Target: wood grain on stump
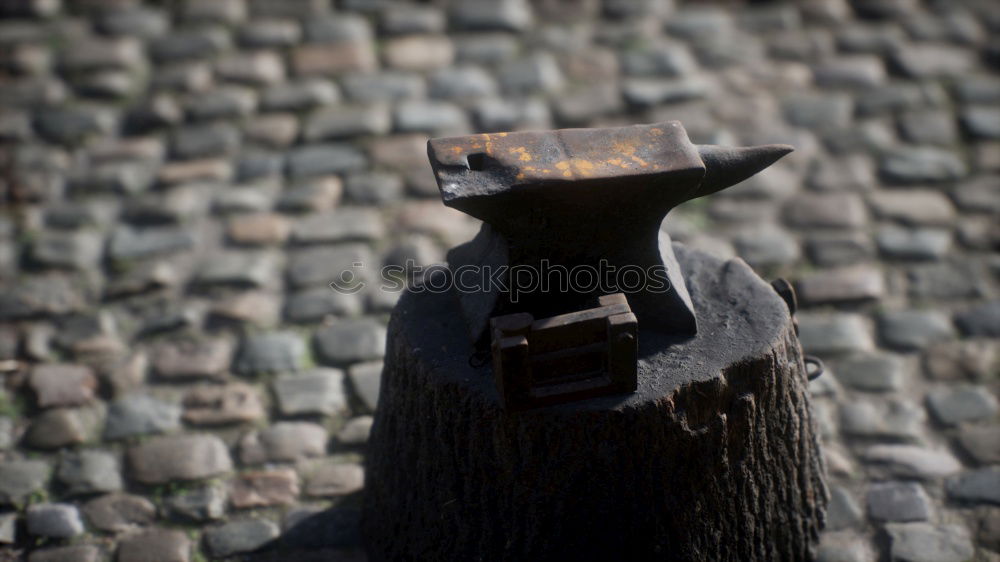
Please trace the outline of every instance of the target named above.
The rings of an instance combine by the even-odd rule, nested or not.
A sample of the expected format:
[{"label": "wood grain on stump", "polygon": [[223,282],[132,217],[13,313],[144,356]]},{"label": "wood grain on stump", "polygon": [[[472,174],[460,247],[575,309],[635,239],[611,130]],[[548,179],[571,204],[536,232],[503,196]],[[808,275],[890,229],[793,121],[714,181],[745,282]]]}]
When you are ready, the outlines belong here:
[{"label": "wood grain on stump", "polygon": [[519,560],[806,560],[822,525],[827,497],[822,460],[809,406],[804,365],[786,305],[768,285],[740,260],[724,261],[674,245],[698,316],[698,336],[680,342],[640,328],[638,392],[509,414],[501,407],[489,364],[476,368],[468,364],[472,349],[453,294],[409,293],[402,297],[392,317],[380,398],[369,446],[363,531],[371,560]]}]

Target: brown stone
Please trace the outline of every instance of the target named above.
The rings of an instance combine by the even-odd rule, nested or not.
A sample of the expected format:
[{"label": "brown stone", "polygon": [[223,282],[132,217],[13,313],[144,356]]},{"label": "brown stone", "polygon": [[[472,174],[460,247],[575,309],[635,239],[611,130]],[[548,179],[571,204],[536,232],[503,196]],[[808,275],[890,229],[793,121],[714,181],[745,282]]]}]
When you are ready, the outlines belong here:
[{"label": "brown stone", "polygon": [[156,518],[156,506],[147,499],[140,496],[121,493],[114,493],[101,496],[86,503],[83,507],[83,512],[91,526],[99,530],[109,532],[122,532],[138,526],[146,526],[152,524]]},{"label": "brown stone", "polygon": [[160,168],[157,178],[159,182],[166,184],[176,184],[202,180],[222,182],[231,180],[233,173],[232,167],[229,161],[222,159],[203,159],[166,163]]},{"label": "brown stone", "polygon": [[364,471],[360,464],[340,462],[332,460],[323,460],[312,465],[307,471],[305,491],[307,495],[317,497],[335,496],[346,495],[364,489]]},{"label": "brown stone", "polygon": [[422,36],[408,36],[390,40],[384,45],[383,56],[387,66],[403,70],[418,71],[426,71],[444,68],[450,65],[454,59],[454,48],[450,39],[445,36],[429,35]]},{"label": "brown stone", "polygon": [[243,473],[230,482],[230,501],[235,508],[244,508],[294,503],[299,493],[298,474],[291,467],[272,470]]},{"label": "brown stone", "polygon": [[97,380],[91,368],[85,366],[64,364],[43,364],[33,367],[30,377],[29,383],[37,398],[38,406],[44,408],[56,406],[69,406],[83,404],[94,399],[97,386]]},{"label": "brown stone", "polygon": [[942,192],[931,190],[915,190],[897,190],[878,192],[870,195],[870,202],[874,211],[879,217],[913,225],[949,226],[954,222],[956,214],[952,203]]},{"label": "brown stone", "polygon": [[376,68],[377,63],[371,43],[367,42],[340,42],[336,43],[303,45],[297,47],[291,52],[292,65],[296,74],[301,75],[319,75],[334,74],[351,71],[370,72]]},{"label": "brown stone", "polygon": [[924,366],[929,376],[934,379],[947,381],[968,379],[979,380],[986,378],[990,373],[997,357],[997,344],[993,341],[985,340],[938,342],[927,349],[924,358]]},{"label": "brown stone", "polygon": [[240,215],[230,218],[227,228],[227,234],[230,240],[237,244],[254,245],[280,244],[287,240],[290,230],[289,222],[282,215],[274,213],[256,213],[252,214]]},{"label": "brown stone", "polygon": [[142,386],[145,381],[149,361],[146,353],[140,349],[127,356],[119,359],[110,365],[103,375],[110,384],[115,397],[121,396]]},{"label": "brown stone", "polygon": [[189,562],[190,558],[191,543],[185,533],[179,530],[157,529],[153,529],[131,536],[122,540],[118,549],[117,562]]},{"label": "brown stone", "polygon": [[881,298],[885,292],[885,284],[883,276],[879,269],[868,265],[859,265],[819,271],[801,279],[796,284],[799,301],[805,305],[832,303],[843,303],[873,300]]},{"label": "brown stone", "polygon": [[213,316],[220,320],[250,324],[259,327],[269,327],[277,324],[280,316],[280,301],[279,296],[257,291],[249,291],[234,295],[217,302],[211,310]]},{"label": "brown stone", "polygon": [[260,419],[266,415],[259,395],[255,388],[243,383],[233,383],[221,386],[209,385],[198,386],[187,393],[183,402],[185,410],[183,416],[184,420],[195,425],[207,425],[248,422]]},{"label": "brown stone", "polygon": [[299,127],[298,119],[294,114],[270,114],[257,116],[248,120],[244,127],[244,132],[247,140],[277,148],[285,147],[291,144],[298,135]]},{"label": "brown stone", "polygon": [[317,424],[305,422],[279,422],[268,428],[248,433],[240,441],[240,459],[247,464],[257,464],[267,462],[294,462],[305,458],[322,456],[326,452],[327,432],[323,427]]},{"label": "brown stone", "polygon": [[232,463],[228,449],[219,438],[211,435],[176,435],[156,438],[131,448],[127,454],[132,475],[134,479],[147,484],[159,484],[177,480],[194,480],[212,477],[232,470]]},{"label": "brown stone", "polygon": [[25,436],[25,441],[28,446],[41,449],[53,449],[83,443],[95,436],[101,417],[101,410],[94,408],[55,408],[46,411],[34,418]]},{"label": "brown stone", "polygon": [[220,378],[224,376],[229,367],[232,358],[233,348],[232,344],[229,340],[220,338],[195,340],[191,339],[170,341],[160,344],[153,352],[152,362],[156,372],[161,377],[170,379],[185,378]]}]

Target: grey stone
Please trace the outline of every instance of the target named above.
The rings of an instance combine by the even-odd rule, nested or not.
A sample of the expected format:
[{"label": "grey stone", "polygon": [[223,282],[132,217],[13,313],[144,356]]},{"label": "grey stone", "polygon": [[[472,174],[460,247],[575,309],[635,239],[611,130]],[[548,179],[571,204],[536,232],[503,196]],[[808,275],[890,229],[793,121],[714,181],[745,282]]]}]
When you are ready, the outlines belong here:
[{"label": "grey stone", "polygon": [[877,323],[881,341],[889,347],[902,350],[918,350],[938,341],[952,339],[955,334],[948,317],[938,311],[910,310],[885,311],[879,315]]},{"label": "grey stone", "polygon": [[424,132],[436,134],[456,134],[469,129],[465,112],[458,106],[449,102],[426,101],[420,100],[405,100],[398,104],[394,112],[395,128],[401,132]]},{"label": "grey stone", "polygon": [[446,25],[445,13],[436,7],[424,6],[414,6],[400,5],[384,11],[381,15],[380,24],[381,31],[390,35],[400,35],[418,33],[433,33],[444,32]]},{"label": "grey stone", "polygon": [[658,43],[645,48],[625,51],[621,56],[621,63],[622,69],[626,75],[641,77],[657,76],[668,77],[677,77],[691,73],[697,68],[697,64],[687,48],[683,44],[675,43]]},{"label": "grey stone", "polygon": [[278,537],[280,533],[277,525],[270,521],[262,519],[249,519],[232,521],[221,526],[208,529],[205,533],[205,543],[209,552],[215,557],[225,557],[235,554],[253,551],[263,546],[272,540]]},{"label": "grey stone", "polygon": [[903,137],[907,140],[917,144],[940,145],[945,146],[955,144],[958,139],[958,131],[954,117],[949,111],[941,110],[925,110],[918,111],[909,111],[899,117],[899,127]]},{"label": "grey stone", "polygon": [[346,138],[364,135],[375,135],[387,133],[391,127],[391,116],[387,106],[380,104],[370,104],[368,105],[337,106],[311,114],[306,121],[303,132],[303,137],[310,142],[322,140],[330,140]]},{"label": "grey stone", "polygon": [[879,228],[875,236],[876,242],[881,253],[888,258],[907,260],[936,260],[946,255],[951,248],[952,236],[950,231],[937,228],[925,228],[909,229],[892,226]]},{"label": "grey stone", "polygon": [[253,431],[245,435],[240,441],[240,458],[244,464],[259,464],[267,462],[295,462],[305,458],[322,456],[326,452],[327,440],[327,431],[321,426],[313,423],[301,422],[279,422],[261,431]]},{"label": "grey stone", "polygon": [[357,171],[367,167],[367,159],[364,154],[354,147],[346,144],[319,144],[306,146],[292,150],[288,156],[288,170],[291,177],[298,178]]},{"label": "grey stone", "polygon": [[83,507],[83,513],[90,526],[104,532],[120,532],[127,531],[136,527],[142,527],[152,524],[156,518],[156,506],[147,499],[141,496],[119,493],[114,493],[101,496],[87,502]]},{"label": "grey stone", "polygon": [[202,125],[196,125],[177,129],[173,132],[170,145],[173,156],[181,159],[198,158],[231,154],[237,150],[240,144],[240,133],[235,127],[227,123],[213,123]]},{"label": "grey stone", "polygon": [[371,318],[341,320],[318,331],[315,337],[316,349],[320,358],[326,362],[336,365],[380,358],[384,355],[386,336],[386,330],[382,324]]},{"label": "grey stone", "polygon": [[951,195],[958,207],[963,211],[993,213],[1000,213],[1000,185],[991,177],[981,177],[962,184],[952,190]]},{"label": "grey stone", "polygon": [[248,375],[260,373],[285,372],[299,371],[305,367],[308,352],[304,341],[300,335],[294,332],[287,331],[249,334],[244,337],[232,368],[238,373]]},{"label": "grey stone", "polygon": [[375,411],[378,401],[383,365],[383,361],[371,361],[353,364],[348,371],[350,382],[356,396],[358,396],[363,405],[371,412]]},{"label": "grey stone", "polygon": [[846,314],[828,315],[808,313],[798,314],[800,332],[799,336],[803,347],[808,353],[827,354],[833,354],[866,351],[873,349],[872,339],[868,328],[862,316],[854,314]]},{"label": "grey stone", "polygon": [[309,323],[322,321],[328,316],[355,316],[362,312],[363,304],[358,294],[353,294],[337,291],[329,287],[310,289],[289,295],[285,304],[284,315],[288,321],[300,323]]},{"label": "grey stone", "polygon": [[177,404],[166,402],[144,394],[133,394],[116,400],[109,404],[104,434],[104,438],[113,440],[140,435],[171,432],[180,428],[180,421],[181,409]]},{"label": "grey stone", "polygon": [[246,288],[258,288],[270,286],[279,270],[278,258],[275,254],[264,251],[226,251],[217,253],[202,263],[196,275],[195,282],[201,286],[226,286]]},{"label": "grey stone", "polygon": [[154,61],[167,62],[208,57],[216,54],[229,45],[229,36],[220,28],[207,27],[200,29],[192,29],[175,32],[153,40],[149,45],[149,52]]},{"label": "grey stone", "polygon": [[245,0],[216,0],[212,2],[185,2],[180,11],[183,22],[202,23],[237,24],[243,21],[248,15]]},{"label": "grey stone", "polygon": [[1000,301],[991,301],[959,312],[955,316],[955,323],[965,335],[973,337],[1000,337]]},{"label": "grey stone", "polygon": [[112,492],[121,490],[123,485],[122,479],[117,461],[113,455],[107,452],[92,450],[85,450],[66,454],[60,459],[56,476],[60,483],[66,487],[66,493],[73,495],[103,492]]},{"label": "grey stone", "polygon": [[9,504],[16,504],[24,502],[34,493],[45,489],[51,473],[50,464],[42,460],[5,460],[0,463],[0,503]]},{"label": "grey stone", "polygon": [[830,269],[804,277],[796,283],[799,300],[804,306],[829,303],[845,303],[877,300],[883,297],[885,293],[885,285],[882,273],[879,269],[865,265],[854,265],[834,269]]},{"label": "grey stone", "polygon": [[883,483],[874,483],[870,486],[867,497],[868,511],[872,519],[878,521],[892,521],[896,522],[927,521],[932,515],[931,501],[921,485],[915,482],[885,482]]},{"label": "grey stone", "polygon": [[882,157],[879,164],[879,173],[887,182],[908,184],[953,181],[963,178],[968,172],[966,164],[953,152],[941,149],[928,147],[918,147],[898,150],[889,153]]},{"label": "grey stone", "polygon": [[528,57],[509,61],[503,64],[499,71],[499,81],[504,90],[511,94],[519,94],[539,92],[550,93],[558,91],[563,85],[563,77],[554,57],[550,53],[540,52]]},{"label": "grey stone", "polygon": [[853,107],[849,95],[820,93],[818,94],[799,94],[782,100],[782,110],[785,118],[791,125],[813,129],[822,128],[844,127],[848,125],[852,117]]},{"label": "grey stone", "polygon": [[473,108],[474,117],[480,129],[488,131],[506,131],[525,128],[534,128],[541,129],[548,128],[551,122],[550,112],[546,103],[536,99],[529,99],[520,102],[495,98],[488,98],[477,103]]},{"label": "grey stone", "polygon": [[126,537],[120,542],[116,559],[120,562],[183,562],[190,562],[191,541],[182,530],[153,528],[143,532]]},{"label": "grey stone", "polygon": [[963,450],[978,463],[982,465],[995,464],[1000,464],[1000,425],[976,425],[959,427],[958,442]]},{"label": "grey stone", "polygon": [[465,65],[438,70],[429,76],[429,93],[431,97],[446,99],[466,99],[490,96],[497,94],[497,87],[496,82],[490,74],[481,67]]},{"label": "grey stone", "polygon": [[975,60],[973,54],[967,50],[946,45],[913,43],[904,48],[897,49],[891,56],[892,64],[907,76],[918,79],[935,78],[956,78],[967,74],[974,68]]},{"label": "grey stone", "polygon": [[976,503],[990,503],[1000,505],[1000,467],[986,467],[957,474],[949,479],[945,484],[945,488],[948,492],[948,497],[958,500]]},{"label": "grey stone", "polygon": [[857,390],[870,391],[890,391],[903,389],[905,381],[902,361],[898,356],[882,353],[869,353],[871,354],[855,355],[837,362],[835,372],[837,379],[844,384]]},{"label": "grey stone", "polygon": [[818,87],[847,88],[868,88],[880,85],[886,82],[886,73],[881,57],[869,55],[856,55],[852,56],[829,59],[817,64],[812,67],[814,81]]},{"label": "grey stone", "polygon": [[620,111],[622,107],[622,99],[617,83],[598,83],[589,87],[576,89],[563,95],[560,103],[553,106],[558,122],[570,126],[583,125],[598,117]]},{"label": "grey stone", "polygon": [[81,534],[85,531],[79,512],[76,507],[70,504],[47,503],[29,506],[26,512],[27,532],[34,536],[66,539]]},{"label": "grey stone", "polygon": [[272,385],[281,413],[290,416],[306,414],[315,414],[328,415],[341,414],[347,411],[347,400],[344,388],[344,375],[341,370],[330,368],[317,368],[298,374],[283,376],[275,380]]},{"label": "grey stone", "polygon": [[311,18],[304,22],[304,37],[307,42],[326,43],[362,41],[369,41],[372,37],[372,32],[367,20],[361,16],[346,14],[339,14],[335,16],[327,16]]},{"label": "grey stone", "polygon": [[316,244],[380,239],[384,236],[385,230],[380,215],[376,210],[364,208],[348,208],[344,207],[331,212],[309,216],[299,221],[293,226],[291,239],[296,244]]},{"label": "grey stone", "polygon": [[294,45],[300,40],[302,33],[301,27],[296,20],[274,18],[272,19],[260,19],[249,22],[240,28],[237,34],[237,40],[242,46],[252,48],[267,48],[288,47]]},{"label": "grey stone", "polygon": [[115,115],[106,109],[83,106],[75,107],[52,108],[36,115],[35,123],[36,131],[43,137],[55,143],[68,144],[77,144],[89,136],[106,135],[112,133],[116,125]]},{"label": "grey stone", "polygon": [[118,9],[108,11],[100,16],[96,23],[97,28],[104,33],[114,36],[124,35],[137,37],[143,39],[152,39],[164,35],[169,28],[169,18],[162,10],[150,7],[140,6],[124,6]]},{"label": "grey stone", "polygon": [[980,298],[986,294],[984,273],[979,263],[968,261],[949,261],[913,267],[907,271],[907,278],[909,282],[909,292],[912,297],[920,299],[935,299]]},{"label": "grey stone", "polygon": [[887,524],[885,528],[890,540],[890,559],[911,562],[964,562],[974,555],[974,548],[967,529],[959,525],[936,525],[920,522],[898,523]]},{"label": "grey stone", "polygon": [[515,37],[505,33],[472,33],[455,36],[456,56],[456,61],[480,64],[495,64],[514,58],[520,50],[521,46]]},{"label": "grey stone", "polygon": [[864,513],[857,503],[852,494],[846,489],[840,486],[830,486],[830,499],[827,508],[827,524],[826,528],[833,531],[856,527],[863,523]]},{"label": "grey stone", "polygon": [[921,439],[925,415],[921,407],[907,400],[892,398],[875,401],[867,400],[857,400],[841,404],[839,414],[841,430],[845,435],[864,437],[877,437],[910,440]]},{"label": "grey stone", "polygon": [[340,97],[337,88],[328,80],[316,78],[274,85],[263,92],[261,99],[261,108],[267,111],[299,111],[311,109],[320,106],[333,104],[338,102]]},{"label": "grey stone", "polygon": [[392,102],[423,97],[426,91],[426,87],[422,77],[417,74],[401,71],[384,71],[375,73],[363,73],[349,74],[340,79],[345,95],[354,102]]},{"label": "grey stone", "polygon": [[207,485],[182,491],[165,499],[164,506],[167,513],[172,519],[184,521],[202,522],[222,519],[225,514],[227,498],[226,487],[220,484],[209,484]]},{"label": "grey stone", "polygon": [[736,232],[733,242],[739,256],[753,267],[761,267],[786,264],[796,261],[800,254],[800,248],[795,239],[786,231],[777,227],[768,225],[763,225]]},{"label": "grey stone", "polygon": [[517,32],[524,31],[533,21],[530,3],[524,0],[473,0],[455,4],[451,11],[452,22],[460,29],[480,31],[485,30],[497,30]]},{"label": "grey stone", "polygon": [[227,119],[247,117],[256,109],[258,101],[257,96],[254,90],[241,86],[227,86],[218,88],[189,99],[185,106],[185,110],[188,116],[194,120]]},{"label": "grey stone", "polygon": [[622,85],[622,95],[627,103],[638,108],[645,108],[661,104],[670,104],[699,99],[705,97],[709,91],[708,85],[698,77],[686,77],[673,79],[641,78],[629,78]]},{"label": "grey stone", "polygon": [[344,190],[348,199],[354,203],[378,205],[396,201],[402,198],[404,193],[404,182],[400,175],[388,172],[375,171],[350,174],[345,181]]},{"label": "grey stone", "polygon": [[929,410],[939,422],[945,425],[956,425],[962,422],[982,420],[994,417],[999,409],[997,399],[987,388],[980,386],[958,386],[949,388],[941,388],[929,392],[927,397]]},{"label": "grey stone", "polygon": [[16,531],[18,519],[18,513],[14,512],[10,512],[0,514],[0,544],[8,545],[16,543]]},{"label": "grey stone", "polygon": [[375,263],[369,247],[362,244],[350,243],[327,247],[296,251],[290,256],[287,274],[290,285],[296,288],[315,286],[328,287],[333,281],[351,281],[345,278],[346,272],[352,273],[360,280],[365,280],[370,278]]},{"label": "grey stone", "polygon": [[197,244],[191,230],[174,227],[157,227],[135,228],[129,226],[121,225],[116,228],[110,239],[108,249],[109,256],[115,260],[141,259],[161,255],[180,252],[192,249]]},{"label": "grey stone", "polygon": [[130,448],[128,454],[132,478],[146,484],[161,484],[176,480],[196,480],[212,477],[232,470],[233,465],[227,447],[218,437],[210,435],[179,435],[175,436],[158,437]]},{"label": "grey stone", "polygon": [[729,33],[733,30],[732,14],[718,7],[710,6],[689,6],[674,13],[666,23],[665,28],[669,33],[687,39],[694,39],[711,35]]},{"label": "grey stone", "polygon": [[83,270],[98,267],[103,251],[103,239],[98,233],[88,232],[77,232],[69,233],[48,231],[43,233],[32,242],[30,258],[36,264],[46,267],[66,268]]},{"label": "grey stone", "polygon": [[841,234],[815,235],[808,238],[805,244],[807,254],[814,263],[821,266],[844,266],[867,260],[872,257],[874,253],[871,241],[868,237],[860,233],[845,233]]}]

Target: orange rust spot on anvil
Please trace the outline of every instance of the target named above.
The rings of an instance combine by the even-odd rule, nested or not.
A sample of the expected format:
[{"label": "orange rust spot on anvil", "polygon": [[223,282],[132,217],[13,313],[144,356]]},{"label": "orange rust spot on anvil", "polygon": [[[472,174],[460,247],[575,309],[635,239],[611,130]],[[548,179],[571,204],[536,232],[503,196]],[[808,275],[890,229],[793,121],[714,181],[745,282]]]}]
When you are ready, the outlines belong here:
[{"label": "orange rust spot on anvil", "polygon": [[516,154],[521,162],[529,162],[533,159],[530,153],[528,153],[526,147],[521,146],[519,147],[512,148],[508,151],[512,154]]}]

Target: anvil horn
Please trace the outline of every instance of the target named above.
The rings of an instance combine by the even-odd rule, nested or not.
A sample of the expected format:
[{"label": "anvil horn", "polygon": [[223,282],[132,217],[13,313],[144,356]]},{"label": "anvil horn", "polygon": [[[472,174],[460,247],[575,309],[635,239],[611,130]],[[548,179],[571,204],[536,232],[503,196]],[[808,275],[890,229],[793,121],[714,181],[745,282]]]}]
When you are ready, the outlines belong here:
[{"label": "anvil horn", "polygon": [[781,144],[771,144],[751,147],[725,147],[713,145],[697,145],[697,151],[706,168],[706,172],[696,193],[696,198],[714,193],[741,182],[768,167],[782,157],[793,151],[793,147]]}]

